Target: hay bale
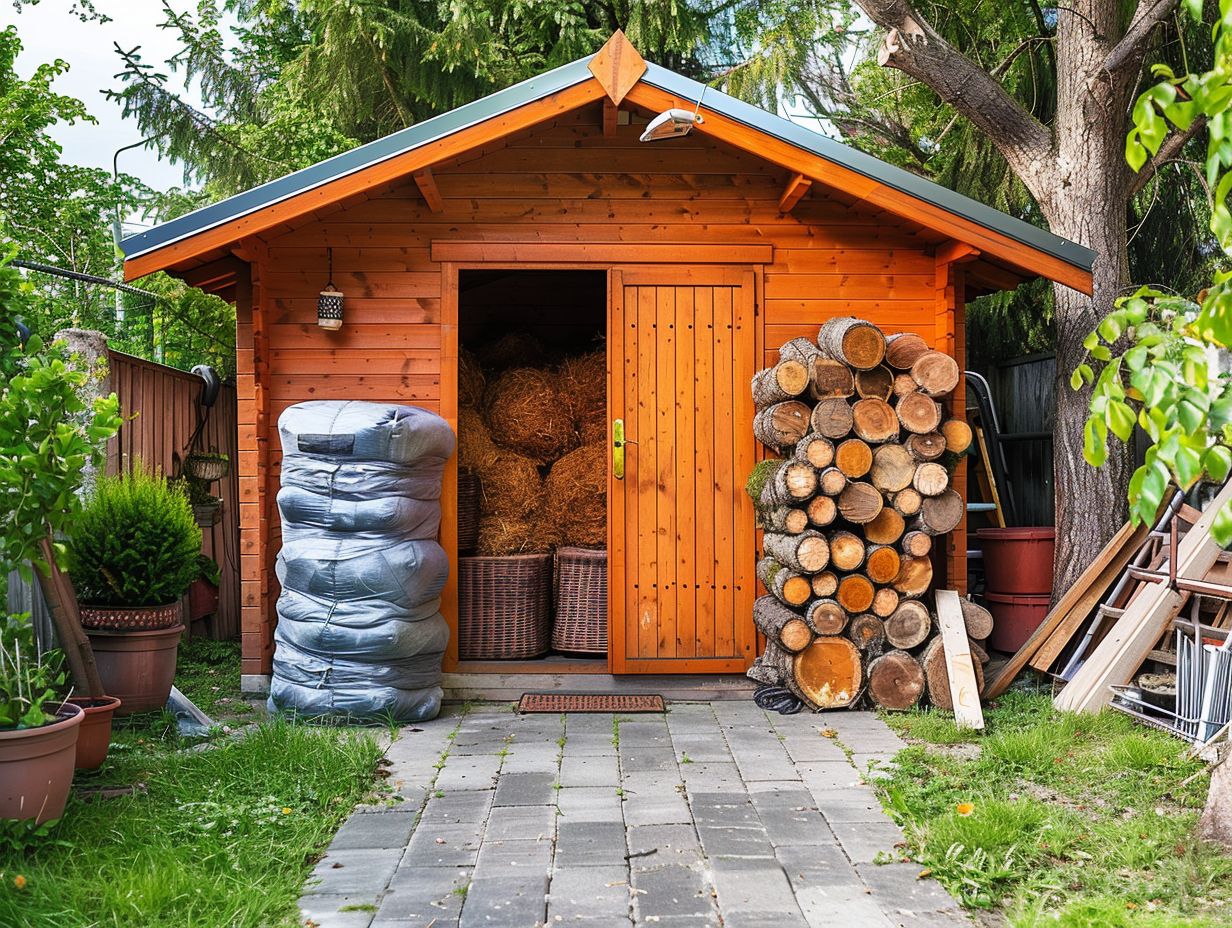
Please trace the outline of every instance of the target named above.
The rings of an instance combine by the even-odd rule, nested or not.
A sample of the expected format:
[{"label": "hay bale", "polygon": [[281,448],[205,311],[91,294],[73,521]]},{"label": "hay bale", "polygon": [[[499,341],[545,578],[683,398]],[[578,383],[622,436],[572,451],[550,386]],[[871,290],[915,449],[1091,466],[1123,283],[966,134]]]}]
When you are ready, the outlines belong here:
[{"label": "hay bale", "polygon": [[534,336],[524,332],[508,332],[478,348],[476,354],[484,369],[491,373],[517,367],[535,367],[544,364],[548,358],[548,353],[543,343]]},{"label": "hay bale", "polygon": [[563,457],[552,466],[546,481],[541,521],[546,532],[557,532],[562,543],[574,546],[607,548],[607,447],[605,441],[585,445]]},{"label": "hay bale", "polygon": [[458,365],[458,401],[460,406],[478,408],[482,403],[486,385],[486,379],[479,361],[473,353],[465,348],[461,348],[459,352]]},{"label": "hay bale", "polygon": [[544,496],[544,481],[535,462],[513,452],[498,450],[488,464],[477,471],[481,483],[480,502],[480,511],[483,516],[496,515],[526,519],[533,519],[542,507]]},{"label": "hay bale", "polygon": [[458,452],[459,466],[472,472],[478,474],[493,464],[499,456],[499,450],[493,442],[486,424],[477,409],[467,406],[461,406],[458,412]]},{"label": "hay bale", "polygon": [[503,556],[533,553],[543,553],[550,550],[554,540],[544,535],[541,524],[537,520],[510,516],[489,515],[482,518],[479,525],[479,534],[477,553],[482,556]]},{"label": "hay bale", "polygon": [[546,370],[527,368],[515,368],[505,372],[490,383],[486,396],[485,416],[492,439],[498,445],[541,463],[547,463],[555,460],[576,445],[576,433],[555,374]]},{"label": "hay bale", "polygon": [[559,385],[582,445],[606,439],[607,419],[607,390],[606,351],[599,350],[567,358],[557,367]]}]

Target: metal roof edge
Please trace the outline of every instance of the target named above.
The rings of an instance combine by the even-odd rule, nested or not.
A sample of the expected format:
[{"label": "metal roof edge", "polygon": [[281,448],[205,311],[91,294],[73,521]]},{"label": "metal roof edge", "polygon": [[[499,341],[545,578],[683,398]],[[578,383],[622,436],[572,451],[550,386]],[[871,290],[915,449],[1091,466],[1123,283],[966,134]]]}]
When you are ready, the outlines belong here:
[{"label": "metal roof edge", "polygon": [[1092,270],[1096,252],[966,196],[787,119],[740,100],[665,68],[649,62],[642,81],[664,91],[696,102],[704,91],[703,110],[709,108],[746,125],[847,168],[912,197],[932,204],[1088,272]]},{"label": "metal roof edge", "polygon": [[161,248],[338,179],[355,173],[464,129],[583,82],[592,76],[587,66],[592,56],[587,56],[386,136],[163,223],[121,240],[120,247],[126,260]]},{"label": "metal roof edge", "polygon": [[[127,261],[367,168],[590,79],[587,56],[417,124],[120,240],[120,248]],[[1000,233],[1038,251],[1090,273],[1096,256],[1095,252],[789,120],[739,100],[649,61],[641,80],[661,90],[696,102],[705,93],[704,106],[746,125],[922,201]]]}]

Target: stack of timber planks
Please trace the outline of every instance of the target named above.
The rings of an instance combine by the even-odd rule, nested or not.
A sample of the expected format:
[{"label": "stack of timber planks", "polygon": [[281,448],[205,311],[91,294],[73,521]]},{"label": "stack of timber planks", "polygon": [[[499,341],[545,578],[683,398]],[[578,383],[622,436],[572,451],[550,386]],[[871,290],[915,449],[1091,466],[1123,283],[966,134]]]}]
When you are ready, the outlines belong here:
[{"label": "stack of timber planks", "polygon": [[[885,335],[874,324],[850,316],[826,321],[814,341],[798,337],[780,347],[778,362],[753,377],[754,435],[775,457],[760,462],[747,483],[764,533],[758,575],[766,591],[754,604],[754,618],[767,646],[747,674],[756,681],[787,688],[813,710],[853,707],[865,693],[875,706],[906,710],[926,695],[940,708],[953,708],[945,653],[933,614],[921,599],[933,585],[933,539],[954,529],[964,517],[965,500],[949,483],[956,462],[972,443],[972,431],[962,419],[944,419],[941,400],[958,386],[961,371],[952,357],[931,349],[918,334]],[[991,614],[965,599],[961,610],[969,639],[984,639],[991,630]],[[982,683],[983,650],[971,645],[976,683]]]},{"label": "stack of timber planks", "polygon": [[[1175,656],[1169,657],[1167,642],[1185,604],[1201,605],[1185,591],[1171,588],[1164,579],[1172,569],[1179,580],[1225,580],[1213,574],[1222,553],[1209,532],[1217,512],[1232,500],[1232,483],[1227,483],[1201,513],[1185,504],[1178,490],[1161,507],[1152,526],[1127,524],[1116,534],[1060,599],[1033,635],[989,684],[987,696],[995,699],[1026,666],[1050,673],[1066,682],[1053,702],[1059,710],[1097,712],[1112,701],[1113,686],[1128,685],[1147,663],[1175,666]],[[1175,565],[1170,565],[1172,532],[1179,536]],[[1195,607],[1195,621],[1199,621],[1201,610]]]}]

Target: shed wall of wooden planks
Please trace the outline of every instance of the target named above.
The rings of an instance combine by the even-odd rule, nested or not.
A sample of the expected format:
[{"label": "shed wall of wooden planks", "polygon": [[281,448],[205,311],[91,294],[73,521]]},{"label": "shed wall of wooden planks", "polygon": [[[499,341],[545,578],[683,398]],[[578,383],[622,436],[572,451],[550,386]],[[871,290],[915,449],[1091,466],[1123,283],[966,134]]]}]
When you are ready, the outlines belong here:
[{"label": "shed wall of wooden planks", "polygon": [[[202,380],[196,375],[113,351],[109,355],[111,389],[117,393],[124,422],[119,433],[108,446],[108,473],[128,472],[139,461],[148,469],[168,475],[176,474],[178,462],[182,461],[190,438],[199,421]],[[237,461],[236,386],[223,383],[198,443],[197,450],[222,452],[233,461],[228,477],[213,485],[212,492],[223,499],[221,521],[203,530],[203,552],[220,564],[221,582],[218,613],[205,624],[211,638],[223,640],[236,637],[240,633],[239,521]]]},{"label": "shed wall of wooden planks", "polygon": [[[318,210],[313,218],[243,244],[259,278],[250,295],[239,293],[239,411],[245,674],[269,673],[276,584],[272,565],[281,540],[273,499],[280,484],[276,418],[289,405],[311,399],[350,398],[415,404],[456,420],[455,362],[444,360],[443,301],[450,285],[432,254],[434,242],[594,243],[597,257],[606,243],[621,243],[629,261],[594,260],[589,267],[635,264],[639,246],[772,244],[773,260],[764,266],[757,301],[758,344],[767,348],[751,369],[773,362],[777,346],[796,336],[816,337],[818,325],[833,316],[856,315],[873,321],[888,333],[913,331],[945,350],[962,352],[961,271],[939,263],[933,252],[943,238],[816,185],[787,214],[779,211],[788,171],[698,134],[654,146],[636,141],[642,125],[622,125],[605,138],[600,105],[593,105],[432,168],[442,202],[434,212],[410,177]],[[316,295],[325,283],[326,249],[333,248],[334,283],[346,294],[342,331],[330,334],[315,326]],[[948,585],[961,589],[965,578],[965,537],[954,533]]]}]

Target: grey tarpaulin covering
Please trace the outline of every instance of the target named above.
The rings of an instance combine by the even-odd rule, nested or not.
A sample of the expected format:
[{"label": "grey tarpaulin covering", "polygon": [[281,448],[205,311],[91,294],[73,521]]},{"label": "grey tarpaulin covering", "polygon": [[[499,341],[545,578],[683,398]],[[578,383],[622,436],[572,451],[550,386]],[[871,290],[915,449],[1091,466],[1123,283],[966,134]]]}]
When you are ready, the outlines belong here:
[{"label": "grey tarpaulin covering", "polygon": [[283,455],[279,498],[283,545],[276,562],[280,587],[270,700],[273,707],[310,715],[379,716],[414,722],[431,718],[439,713],[441,662],[450,632],[440,612],[440,594],[448,573],[448,559],[437,541],[443,468],[456,446],[452,430],[442,418],[419,408],[353,401],[312,401],[289,407],[278,420]]}]

